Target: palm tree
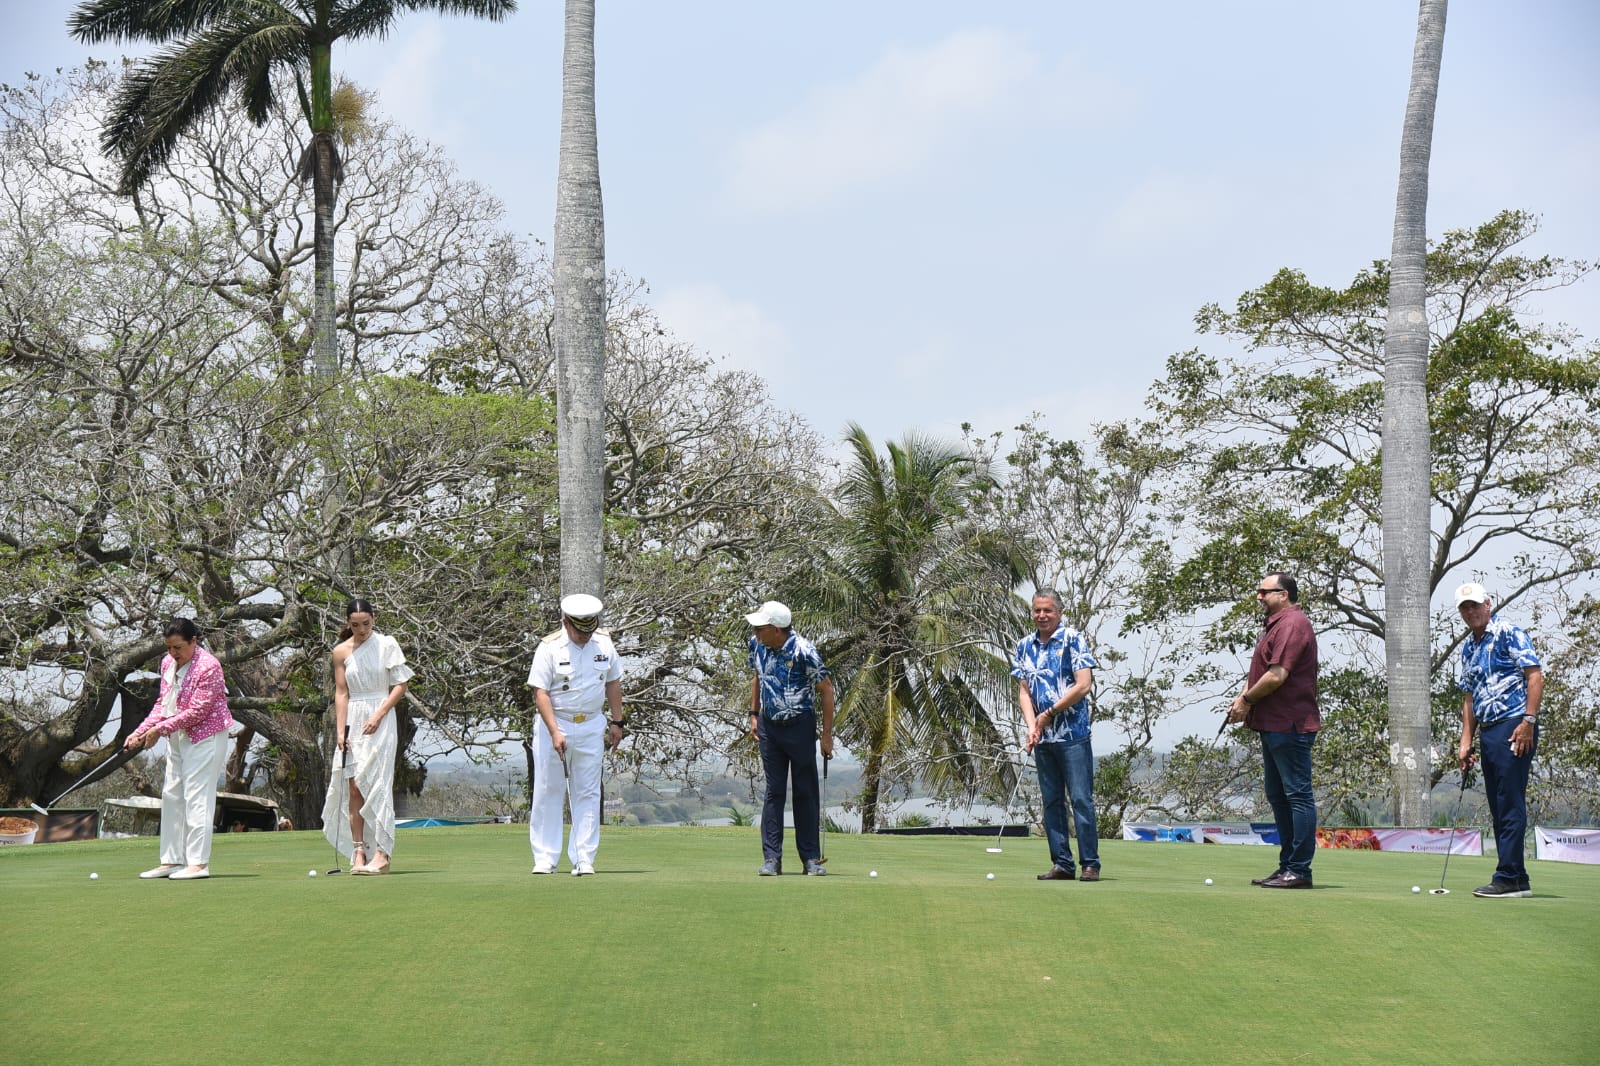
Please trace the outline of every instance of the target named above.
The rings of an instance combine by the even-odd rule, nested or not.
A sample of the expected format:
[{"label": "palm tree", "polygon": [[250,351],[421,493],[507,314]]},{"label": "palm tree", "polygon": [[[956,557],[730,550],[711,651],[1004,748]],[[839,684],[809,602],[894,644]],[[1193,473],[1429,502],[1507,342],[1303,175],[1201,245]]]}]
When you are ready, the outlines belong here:
[{"label": "palm tree", "polygon": [[604,404],[606,313],[603,210],[599,170],[595,105],[594,0],[566,0],[564,27],[563,82],[554,249],[558,459],[562,594],[603,592],[603,519],[605,452]]},{"label": "palm tree", "polygon": [[1411,79],[1402,135],[1400,171],[1392,250],[1386,339],[1382,449],[1382,532],[1384,563],[1389,722],[1396,825],[1430,824],[1430,618],[1431,574],[1430,488],[1431,458],[1427,389],[1429,334],[1425,303],[1426,217],[1431,143],[1446,18],[1446,0],[1421,0]]},{"label": "palm tree", "polygon": [[134,66],[120,90],[102,138],[105,149],[122,161],[121,192],[133,196],[169,157],[186,129],[233,94],[256,125],[264,124],[277,103],[274,71],[292,71],[312,137],[300,160],[300,180],[312,182],[315,213],[313,330],[314,364],[319,373],[333,374],[339,365],[334,330],[333,210],[341,169],[335,138],[331,52],[337,40],[387,36],[399,12],[427,9],[499,20],[516,9],[516,0],[86,0],[69,17],[68,28],[83,43],[142,40],[171,46]]},{"label": "palm tree", "polygon": [[864,429],[852,423],[846,437],[853,458],[839,492],[833,530],[817,564],[797,587],[797,601],[817,611],[819,645],[841,689],[836,725],[841,740],[864,755],[862,808],[863,832],[876,831],[882,785],[897,760],[906,758],[941,791],[963,790],[969,795],[1011,772],[1008,763],[985,757],[1002,749],[1001,735],[985,707],[998,707],[1010,691],[1009,667],[992,638],[1016,611],[1012,591],[1025,570],[1010,541],[976,519],[975,506],[995,483],[987,466],[966,451],[913,434],[887,446],[887,457],[880,456]]}]

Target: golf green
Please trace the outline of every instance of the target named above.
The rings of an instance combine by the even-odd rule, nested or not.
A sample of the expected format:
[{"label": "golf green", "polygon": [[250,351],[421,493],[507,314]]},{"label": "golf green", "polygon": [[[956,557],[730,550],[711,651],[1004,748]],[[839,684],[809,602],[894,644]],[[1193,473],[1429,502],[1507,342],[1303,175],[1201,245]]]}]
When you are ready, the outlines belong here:
[{"label": "golf green", "polygon": [[1014,1062],[1595,1063],[1591,1023],[1600,1004],[1600,867],[1534,863],[1534,899],[1476,900],[1470,890],[1490,878],[1492,859],[1452,858],[1447,895],[1437,896],[1440,856],[1319,851],[1313,892],[1253,888],[1276,858],[1272,848],[1102,842],[1103,882],[1036,882],[1047,861],[1043,840],[1005,840],[1003,854],[986,854],[991,838],[828,835],[829,877],[758,878],[759,832],[751,828],[605,828],[595,877],[532,876],[524,826],[401,830],[393,873],[381,877],[327,876],[333,853],[316,832],[218,836],[209,880],[177,883],[135,877],[158,860],[153,838],[0,848],[0,892],[10,924],[0,994],[0,1060],[8,1064],[369,1062],[998,1063]]}]

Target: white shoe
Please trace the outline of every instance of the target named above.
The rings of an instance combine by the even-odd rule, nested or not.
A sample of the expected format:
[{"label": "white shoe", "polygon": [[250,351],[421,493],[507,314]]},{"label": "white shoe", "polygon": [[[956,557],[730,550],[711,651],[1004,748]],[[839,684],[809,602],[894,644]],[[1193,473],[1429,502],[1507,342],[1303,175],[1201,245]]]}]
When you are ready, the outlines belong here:
[{"label": "white shoe", "polygon": [[141,872],[138,876],[142,879],[168,878],[174,875],[178,871],[183,867],[176,865],[163,865]]},{"label": "white shoe", "polygon": [[593,875],[595,872],[593,865],[587,862],[579,862],[574,867],[572,871],[573,876]]},{"label": "white shoe", "polygon": [[167,875],[170,880],[206,879],[210,876],[208,867],[186,867],[172,871]]},{"label": "white shoe", "polygon": [[536,875],[554,874],[555,870],[554,865],[549,863],[536,863],[533,867],[531,872]]}]

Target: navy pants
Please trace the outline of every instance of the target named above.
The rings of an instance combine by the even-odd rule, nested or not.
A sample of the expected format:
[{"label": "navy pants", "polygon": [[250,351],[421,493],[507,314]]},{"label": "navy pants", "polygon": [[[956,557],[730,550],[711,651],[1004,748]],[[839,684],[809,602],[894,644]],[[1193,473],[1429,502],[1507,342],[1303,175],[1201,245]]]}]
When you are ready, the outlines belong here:
[{"label": "navy pants", "polygon": [[1273,815],[1280,842],[1279,870],[1309,878],[1316,847],[1317,815],[1312,784],[1312,750],[1317,733],[1283,733],[1261,732],[1264,769],[1264,791]]},{"label": "navy pants", "polygon": [[1533,759],[1538,743],[1538,725],[1534,725],[1534,740],[1525,756],[1514,756],[1510,747],[1511,734],[1523,720],[1520,716],[1505,719],[1480,727],[1479,734],[1483,778],[1495,835],[1498,863],[1493,880],[1522,885],[1529,881],[1524,859],[1524,839],[1527,825],[1526,792]]},{"label": "navy pants", "polygon": [[795,842],[802,863],[819,861],[821,857],[819,781],[815,755],[816,731],[814,715],[807,714],[782,722],[772,722],[763,714],[758,723],[759,744],[766,782],[761,827],[764,860],[782,862],[785,792],[792,774]]}]

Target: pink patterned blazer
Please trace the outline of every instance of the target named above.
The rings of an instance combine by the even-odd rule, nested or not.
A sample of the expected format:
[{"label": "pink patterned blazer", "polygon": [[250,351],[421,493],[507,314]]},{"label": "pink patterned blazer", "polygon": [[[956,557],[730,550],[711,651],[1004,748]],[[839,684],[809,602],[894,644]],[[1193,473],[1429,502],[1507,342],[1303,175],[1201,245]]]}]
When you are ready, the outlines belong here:
[{"label": "pink patterned blazer", "polygon": [[167,736],[185,729],[191,742],[199,742],[229,728],[234,722],[229,709],[221,664],[212,654],[203,648],[197,648],[178,691],[175,715],[169,718],[160,718],[160,712],[169,688],[170,669],[174,664],[170,654],[163,656],[159,669],[161,680],[159,697],[151,712],[135,732],[141,734],[153,729],[159,736]]}]

